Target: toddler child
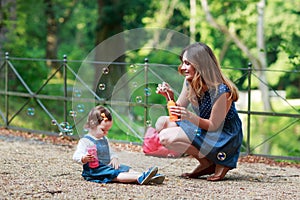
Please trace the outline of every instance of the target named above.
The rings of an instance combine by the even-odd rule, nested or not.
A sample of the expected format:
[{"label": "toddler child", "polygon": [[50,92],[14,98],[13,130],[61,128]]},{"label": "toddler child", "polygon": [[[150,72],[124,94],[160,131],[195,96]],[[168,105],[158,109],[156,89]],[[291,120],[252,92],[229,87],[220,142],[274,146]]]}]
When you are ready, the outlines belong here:
[{"label": "toddler child", "polygon": [[[82,175],[85,180],[98,183],[120,182],[123,183],[135,183],[143,185],[154,183],[157,184],[162,184],[165,178],[165,176],[161,174],[157,174],[158,168],[156,167],[151,167],[149,170],[142,173],[132,171],[129,166],[124,165],[120,164],[118,158],[111,150],[107,137],[108,132],[113,124],[112,116],[108,109],[102,106],[96,106],[89,112],[88,119],[85,125],[85,128],[88,129],[88,133],[84,137],[80,139],[78,143],[77,148],[73,156],[73,160],[83,165]],[[96,157],[92,152],[87,150],[92,146],[96,146]]]}]

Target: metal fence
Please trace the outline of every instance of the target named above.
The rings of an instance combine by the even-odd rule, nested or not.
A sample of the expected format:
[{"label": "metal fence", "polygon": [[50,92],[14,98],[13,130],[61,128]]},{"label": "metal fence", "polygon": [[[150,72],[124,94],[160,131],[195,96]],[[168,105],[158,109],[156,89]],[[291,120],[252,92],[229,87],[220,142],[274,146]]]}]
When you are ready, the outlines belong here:
[{"label": "metal fence", "polygon": [[[100,94],[106,88],[105,83],[99,82],[96,89],[89,81],[92,74],[85,74],[83,78],[78,70],[84,63],[90,67],[99,66],[107,63],[92,61],[69,61],[65,55],[62,60],[54,60],[10,57],[7,52],[5,58],[1,61],[0,70],[0,127],[42,134],[80,136],[80,132],[85,132],[77,127],[82,127],[90,107],[96,104],[102,104],[109,107],[122,130],[136,138],[142,143],[144,130],[152,124],[149,113],[156,108],[164,109],[166,105],[158,104],[151,97],[151,89],[159,82],[169,79],[175,79],[163,70],[177,67],[172,65],[150,64],[146,58],[144,64],[115,63],[109,63],[109,67],[116,66],[127,67],[128,74],[124,80],[117,84],[112,92],[116,98],[105,99]],[[281,146],[289,146],[290,142],[299,143],[300,133],[300,114],[299,105],[293,103],[280,93],[261,80],[256,71],[249,63],[245,68],[228,68],[223,70],[239,70],[242,74],[234,82],[246,77],[247,90],[241,92],[244,97],[239,100],[243,106],[238,107],[238,111],[243,121],[244,127],[244,141],[241,153],[266,156],[279,159],[300,160],[300,150],[291,145],[291,151],[277,155],[261,153],[263,147],[279,149],[278,145],[274,146],[274,140],[280,140]],[[252,89],[254,80],[266,85],[274,96],[272,98],[276,98],[276,105],[286,107],[279,111],[265,112],[261,109],[256,109],[260,104]],[[43,73],[48,76],[43,78],[35,84],[31,82],[40,76],[35,70],[40,68],[38,63],[43,66],[48,62],[56,63],[57,69]],[[267,127],[263,126],[267,119],[275,120],[275,131],[272,126]],[[33,77],[28,78],[21,74],[25,70],[33,70]],[[101,67],[102,76],[109,74],[109,68]],[[128,112],[138,108],[139,116],[135,116]],[[299,71],[276,71],[287,73],[300,73]],[[294,141],[284,141],[283,134],[287,138],[293,138]],[[136,92],[137,85],[142,86],[140,93]],[[129,98],[121,98],[129,94]]]}]

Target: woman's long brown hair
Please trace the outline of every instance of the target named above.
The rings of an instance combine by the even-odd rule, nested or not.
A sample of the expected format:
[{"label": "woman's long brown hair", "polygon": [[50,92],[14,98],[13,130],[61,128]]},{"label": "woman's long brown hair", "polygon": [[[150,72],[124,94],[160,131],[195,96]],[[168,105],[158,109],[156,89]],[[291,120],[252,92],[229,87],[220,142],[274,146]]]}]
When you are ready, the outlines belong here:
[{"label": "woman's long brown hair", "polygon": [[[188,82],[193,90],[189,90],[189,94],[188,97],[190,101],[194,101],[193,98],[195,95],[199,98],[205,91],[205,85],[209,89],[213,88],[218,92],[218,86],[223,83],[223,84],[227,85],[230,90],[229,100],[236,101],[238,100],[238,91],[234,83],[233,83],[227,78],[222,74],[220,66],[214,54],[210,48],[206,44],[198,42],[200,43],[195,43],[188,46],[184,48],[180,56],[182,62],[182,56],[186,51],[186,58],[192,65],[195,69],[195,74],[192,80]],[[181,71],[182,63],[178,68],[179,73],[183,74],[182,69]]]}]

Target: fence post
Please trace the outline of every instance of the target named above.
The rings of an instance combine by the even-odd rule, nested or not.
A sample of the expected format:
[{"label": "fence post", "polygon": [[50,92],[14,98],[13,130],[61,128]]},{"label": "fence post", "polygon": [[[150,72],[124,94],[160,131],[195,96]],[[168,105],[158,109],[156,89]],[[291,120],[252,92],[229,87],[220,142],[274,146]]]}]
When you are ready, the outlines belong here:
[{"label": "fence post", "polygon": [[8,125],[9,108],[8,91],[8,66],[9,58],[9,54],[7,51],[5,54],[5,126],[6,129]]},{"label": "fence post", "polygon": [[148,58],[145,58],[144,61],[145,62],[144,69],[145,74],[144,75],[145,86],[144,91],[144,97],[145,95],[144,104],[144,123],[145,131],[146,133],[147,125],[148,109],[148,88],[149,90],[148,85],[148,62],[149,62]]},{"label": "fence post", "polygon": [[64,55],[63,58],[63,70],[64,86],[64,122],[67,122],[67,65],[66,67],[67,63],[67,55]]},{"label": "fence post", "polygon": [[250,129],[251,131],[250,125],[251,119],[250,121],[251,117],[251,81],[252,67],[252,63],[249,62],[248,65],[248,100],[247,117],[247,154],[248,156],[251,152],[250,147]]}]

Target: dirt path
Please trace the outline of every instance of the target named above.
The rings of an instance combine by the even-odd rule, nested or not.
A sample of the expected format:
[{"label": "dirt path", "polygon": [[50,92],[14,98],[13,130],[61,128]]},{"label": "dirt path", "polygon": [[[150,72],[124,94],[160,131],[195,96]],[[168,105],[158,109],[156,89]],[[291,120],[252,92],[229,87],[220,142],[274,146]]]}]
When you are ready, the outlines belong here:
[{"label": "dirt path", "polygon": [[183,172],[191,171],[196,165],[195,161],[188,157],[176,159],[159,158],[147,156],[140,152],[120,151],[118,153],[122,162],[131,166],[138,171],[144,170],[153,165],[157,165],[162,173],[168,177],[163,185],[147,185],[143,186],[132,184],[98,184],[85,181],[81,178],[81,166],[73,162],[71,158],[75,149],[75,145],[56,145],[46,142],[39,141],[35,139],[22,139],[18,137],[1,137],[0,139],[0,159],[1,163],[0,168],[0,199],[121,199],[151,199],[155,200],[162,199],[260,199],[300,199],[300,169],[295,167],[288,167],[272,166],[261,163],[239,163],[238,168],[233,170],[228,173],[224,181],[216,182],[209,182],[204,179],[183,179],[178,176]]}]

